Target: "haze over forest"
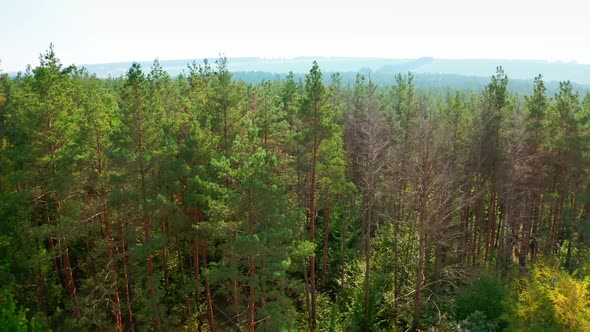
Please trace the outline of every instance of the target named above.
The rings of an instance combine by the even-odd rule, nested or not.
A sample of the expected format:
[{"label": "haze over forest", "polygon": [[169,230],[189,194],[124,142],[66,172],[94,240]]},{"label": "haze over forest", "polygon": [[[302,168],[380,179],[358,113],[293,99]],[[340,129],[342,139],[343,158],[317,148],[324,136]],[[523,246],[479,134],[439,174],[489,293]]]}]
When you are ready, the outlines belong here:
[{"label": "haze over forest", "polygon": [[[428,57],[413,59],[362,58],[350,57],[318,57],[306,56],[293,58],[259,58],[253,57],[228,59],[228,68],[234,74],[234,78],[253,83],[259,83],[263,80],[275,80],[284,79],[290,71],[300,78],[303,78],[311,62],[315,60],[330,77],[329,73],[340,73],[343,77],[344,83],[349,84],[354,83],[356,74],[361,73],[371,77],[372,81],[378,84],[392,84],[395,80],[395,74],[412,72],[415,77],[415,82],[418,87],[445,89],[456,88],[463,90],[477,90],[482,88],[499,65],[511,76],[510,88],[523,94],[532,91],[534,77],[542,73],[550,93],[556,92],[559,86],[558,82],[568,80],[572,82],[576,90],[582,93],[590,91],[590,65],[580,64],[573,62],[552,62],[541,60],[464,59],[436,59]],[[133,61],[115,63],[93,64],[84,64],[78,65],[102,78],[123,76]],[[187,66],[195,61],[199,62],[204,59],[183,59],[179,60],[160,60],[161,67],[173,77],[182,74],[187,74]],[[147,70],[153,61],[138,61]],[[216,58],[213,58],[209,61],[214,62]]]},{"label": "haze over forest", "polygon": [[[590,65],[580,64],[573,62],[552,62],[540,60],[469,59],[436,59],[428,57],[413,59],[360,58],[352,57],[319,57],[307,56],[281,59],[248,57],[249,58],[234,58],[229,56],[228,67],[231,72],[260,72],[285,75],[290,72],[297,73],[307,73],[310,62],[315,61],[327,72],[352,73],[360,72],[364,74],[371,73],[380,75],[412,72],[423,74],[446,74],[471,77],[488,78],[493,74],[498,66],[502,66],[507,73],[514,79],[523,80],[531,80],[539,74],[543,75],[546,81],[562,81],[569,80],[574,83],[585,84],[590,84]],[[132,61],[127,62],[100,64],[89,64],[81,65],[104,79],[109,76],[116,77],[125,74]],[[159,60],[162,66],[170,75],[174,76],[187,71],[186,66],[194,61],[199,62],[203,59]],[[152,62],[140,62],[146,69]]]}]

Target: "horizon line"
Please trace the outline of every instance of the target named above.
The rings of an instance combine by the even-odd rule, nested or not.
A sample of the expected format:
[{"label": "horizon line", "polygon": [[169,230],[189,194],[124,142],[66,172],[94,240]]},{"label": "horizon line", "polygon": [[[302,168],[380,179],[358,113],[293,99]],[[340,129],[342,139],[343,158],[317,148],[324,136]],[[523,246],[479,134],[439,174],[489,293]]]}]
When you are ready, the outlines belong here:
[{"label": "horizon line", "polygon": [[[584,63],[573,59],[569,59],[511,58],[477,57],[435,57],[431,56],[409,57],[390,57],[368,56],[357,56],[335,55],[331,56],[319,55],[275,56],[238,56],[230,57],[221,53],[216,57],[171,58],[165,59],[155,58],[150,60],[146,59],[140,60],[126,60],[106,62],[61,64],[65,66],[72,65],[80,67],[103,65],[110,65],[136,63],[152,63],[156,61],[163,62],[168,62],[187,61],[187,65],[193,61],[216,60],[224,57],[229,60],[236,59],[273,60],[302,60],[306,59],[315,60],[347,59],[354,60],[383,60],[412,61],[425,59],[436,60],[467,61],[498,61],[521,62],[532,62],[550,64],[555,64],[590,65],[590,63]],[[35,67],[31,64],[27,64],[24,69],[14,70],[10,70],[2,68],[0,58],[0,72],[16,74],[25,70],[27,66]]]}]

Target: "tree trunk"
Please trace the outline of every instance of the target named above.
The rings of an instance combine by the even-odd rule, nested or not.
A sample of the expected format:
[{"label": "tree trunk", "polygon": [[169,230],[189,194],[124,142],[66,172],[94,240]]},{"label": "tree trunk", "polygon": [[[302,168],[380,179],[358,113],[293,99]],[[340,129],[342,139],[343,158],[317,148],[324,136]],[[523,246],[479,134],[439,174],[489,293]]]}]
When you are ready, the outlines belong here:
[{"label": "tree trunk", "polygon": [[328,266],[329,244],[330,226],[331,208],[331,204],[329,200],[326,204],[325,225],[324,230],[325,228],[324,240],[323,251],[323,255],[322,282],[325,286],[327,276]]},{"label": "tree trunk", "polygon": [[[427,211],[427,192],[426,192],[429,182],[426,174],[421,180],[421,191],[419,201],[419,205],[420,209],[419,214],[419,258],[416,276],[413,318],[411,331],[416,331],[419,325],[421,308],[422,288],[425,278],[424,274],[425,272],[425,261],[427,237],[426,223]],[[429,169],[426,165],[423,169]]]},{"label": "tree trunk", "polygon": [[129,323],[129,328],[131,331],[135,331],[135,326],[134,326],[132,309],[130,299],[130,284],[128,274],[127,255],[125,239],[124,234],[124,228],[123,223],[119,217],[118,219],[118,234],[120,239],[120,243],[122,255],[122,265],[123,273],[125,284],[126,302],[128,319]]},{"label": "tree trunk", "polygon": [[[250,283],[249,288],[248,311],[248,323],[250,332],[254,332],[255,330],[255,270],[254,256],[249,256],[248,259],[249,268],[248,273]],[[250,207],[248,212],[249,226],[249,234],[251,239],[255,238],[254,237],[256,220],[255,219],[254,212],[252,206],[252,199],[250,191],[249,194],[249,203]]]},{"label": "tree trunk", "polygon": [[[236,321],[239,323],[241,319],[241,314],[239,306],[239,294],[238,290],[239,288],[237,279],[233,278],[231,279],[232,289],[232,303],[235,310],[236,316]],[[234,238],[234,243],[235,241],[235,236]]]},{"label": "tree trunk", "polygon": [[490,192],[489,197],[489,209],[487,227],[487,237],[485,249],[484,260],[487,261],[489,260],[494,240],[495,224],[496,196],[496,185],[495,176],[492,176]]},{"label": "tree trunk", "polygon": [[[215,332],[216,330],[215,320],[214,315],[210,284],[208,278],[205,278],[205,288],[208,306],[209,324],[209,325],[211,332]],[[202,253],[203,265],[206,270],[208,267],[206,255],[206,245]]]},{"label": "tree trunk", "polygon": [[[305,289],[306,299],[306,311],[310,313],[311,313],[311,296],[310,284],[307,265],[305,261],[305,258],[302,259],[303,272]],[[309,319],[309,323],[311,327],[311,314],[310,314]]]},{"label": "tree trunk", "polygon": [[[314,143],[314,147],[312,164],[311,175],[310,198],[310,240],[312,244],[316,244],[315,237],[316,206],[316,164],[318,156],[317,156],[319,145],[316,140]],[[315,332],[316,322],[316,266],[315,254],[312,254],[310,258],[310,268],[311,306],[310,319],[311,323],[310,330]]]},{"label": "tree trunk", "polygon": [[399,228],[399,220],[394,220],[394,238],[393,242],[394,248],[394,281],[393,285],[394,289],[394,308],[397,316],[398,301],[400,294],[399,265],[399,250],[398,246]]},{"label": "tree trunk", "polygon": [[[344,216],[343,219],[342,227],[341,244],[341,294],[344,294],[346,289],[346,283],[345,285],[346,275],[346,263],[345,259],[346,253],[346,245],[347,229],[346,216]],[[348,208],[349,209],[353,208],[352,207],[352,202]]]},{"label": "tree trunk", "polygon": [[[189,321],[192,319],[193,315],[192,303],[188,294],[187,291],[186,272],[185,274],[184,264],[180,242],[180,239],[176,238],[176,250],[178,262],[179,271],[181,276],[182,282],[183,291],[185,299],[185,303],[188,313],[187,312]],[[198,312],[197,319],[197,331],[202,332],[202,321],[201,316]],[[191,323],[191,331],[194,331],[194,328]],[[200,304],[200,299],[196,302]]]},{"label": "tree trunk", "polygon": [[117,331],[121,332],[124,330],[122,321],[122,317],[120,299],[117,277],[117,272],[116,267],[114,263],[114,247],[111,232],[109,214],[109,210],[108,203],[105,202],[103,206],[103,217],[109,262],[108,265],[112,280],[112,286],[114,290],[113,298],[114,302],[113,315],[115,316]]},{"label": "tree trunk", "polygon": [[164,277],[164,288],[165,300],[168,296],[169,291],[168,282],[169,277],[168,268],[168,251],[167,247],[168,243],[167,234],[168,233],[167,218],[161,218],[161,230],[164,241],[162,249],[162,261]]},{"label": "tree trunk", "polygon": [[530,246],[529,246],[532,229],[532,225],[536,214],[536,197],[535,193],[531,190],[529,190],[527,211],[528,211],[527,215],[523,218],[522,229],[522,233],[519,239],[520,239],[519,264],[523,270],[526,266],[528,253]]},{"label": "tree trunk", "polygon": [[462,244],[462,248],[459,248],[459,253],[460,261],[467,264],[469,259],[470,229],[469,221],[471,217],[471,209],[469,203],[471,199],[470,194],[472,184],[468,183],[465,190],[463,194],[461,213],[461,228]]},{"label": "tree trunk", "polygon": [[366,256],[365,267],[364,302],[364,311],[365,315],[364,320],[364,331],[369,331],[370,323],[371,319],[370,314],[370,270],[371,248],[371,234],[372,212],[372,188],[370,188],[367,197],[366,202],[367,207],[365,231],[366,231],[365,238],[365,245],[366,243],[365,252]]},{"label": "tree trunk", "polygon": [[[480,229],[483,225],[484,204],[483,197],[479,197],[476,201],[475,222],[473,226],[472,253],[472,263],[474,266],[479,259],[480,248],[481,246],[481,242],[483,238],[483,234],[481,234]],[[480,178],[478,187],[481,189],[483,188],[483,184]]]},{"label": "tree trunk", "polygon": [[65,237],[62,237],[63,243],[63,250],[62,254],[64,257],[64,269],[67,285],[68,294],[72,298],[74,307],[74,313],[75,317],[79,320],[80,318],[80,314],[78,300],[76,294],[76,289],[75,285],[71,266],[70,261],[69,250],[65,241]]},{"label": "tree trunk", "polygon": [[193,242],[193,266],[195,282],[195,289],[198,320],[198,330],[201,331],[202,329],[202,321],[200,313],[201,298],[200,289],[201,282],[200,277],[200,249],[199,230],[198,225],[201,220],[201,215],[200,210],[196,209],[192,209],[191,214],[194,225],[198,227],[195,231],[195,236]]},{"label": "tree trunk", "polygon": [[[54,238],[51,234],[48,238],[48,243],[51,254],[52,252],[54,266],[57,277],[58,282],[61,282],[62,280],[60,273],[61,270],[60,265],[58,259],[58,255],[54,253],[56,253]],[[49,211],[49,203],[45,203],[45,222],[47,226],[51,226],[51,219]]]},{"label": "tree trunk", "polygon": [[[78,301],[76,293],[76,288],[75,284],[72,270],[70,260],[69,250],[67,246],[66,238],[62,231],[61,226],[58,221],[56,226],[57,230],[58,238],[64,243],[59,247],[60,253],[63,257],[63,266],[68,294],[73,302],[73,306],[74,314],[77,320],[81,319],[80,318],[80,314]],[[56,203],[56,213],[59,214],[61,207],[60,203],[58,200]]]},{"label": "tree trunk", "polygon": [[[153,255],[150,251],[147,258],[148,286],[148,292],[151,296],[155,296],[155,283],[153,275]],[[149,216],[148,217],[146,213],[144,216],[144,240],[147,245],[151,240],[151,224]],[[161,321],[159,313],[158,303],[156,301],[154,304],[155,315],[154,320],[156,331],[161,331]]]},{"label": "tree trunk", "polygon": [[424,226],[421,226],[419,244],[419,259],[416,278],[415,294],[414,301],[414,307],[412,324],[411,331],[416,331],[419,325],[421,308],[422,286],[424,281],[425,259],[426,236],[425,233]]}]

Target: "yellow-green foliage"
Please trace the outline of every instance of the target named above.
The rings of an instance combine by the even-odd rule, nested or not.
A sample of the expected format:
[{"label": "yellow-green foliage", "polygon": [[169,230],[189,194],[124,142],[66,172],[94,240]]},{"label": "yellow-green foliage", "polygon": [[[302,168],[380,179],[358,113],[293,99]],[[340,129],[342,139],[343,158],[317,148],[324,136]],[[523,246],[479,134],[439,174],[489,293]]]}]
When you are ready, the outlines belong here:
[{"label": "yellow-green foliage", "polygon": [[579,280],[574,278],[566,272],[544,264],[540,264],[533,268],[528,276],[518,280],[513,287],[513,293],[507,307],[506,319],[509,323],[509,330],[516,331],[590,331],[590,279]]}]

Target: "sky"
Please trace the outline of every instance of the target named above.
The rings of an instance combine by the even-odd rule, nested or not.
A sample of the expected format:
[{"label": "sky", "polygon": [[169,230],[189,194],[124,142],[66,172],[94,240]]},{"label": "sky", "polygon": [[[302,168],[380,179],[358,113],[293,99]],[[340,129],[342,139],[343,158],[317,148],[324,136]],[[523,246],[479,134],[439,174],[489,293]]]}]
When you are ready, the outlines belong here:
[{"label": "sky", "polygon": [[221,53],[229,58],[248,56],[271,58],[289,58],[299,56],[347,56],[356,57],[413,58],[428,56],[437,58],[536,59],[554,61],[573,61],[590,64],[590,45],[587,34],[590,30],[585,1],[563,0],[558,1],[532,0],[388,0],[289,0],[157,0],[0,0],[0,69],[6,72],[24,70],[27,64],[37,65],[39,56],[53,43],[58,56],[64,64],[87,64],[132,61],[215,58]]}]

